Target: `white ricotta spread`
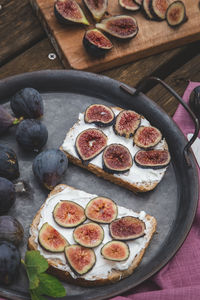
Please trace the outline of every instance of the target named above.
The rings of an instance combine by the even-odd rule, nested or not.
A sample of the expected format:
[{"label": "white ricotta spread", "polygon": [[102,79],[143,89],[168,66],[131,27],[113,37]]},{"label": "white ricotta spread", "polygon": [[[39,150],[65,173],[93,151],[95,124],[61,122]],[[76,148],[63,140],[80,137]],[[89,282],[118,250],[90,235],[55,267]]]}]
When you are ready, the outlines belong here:
[{"label": "white ricotta spread", "polygon": [[[132,184],[140,184],[144,183],[146,184],[156,182],[161,180],[166,170],[166,167],[161,169],[145,169],[137,166],[133,160],[133,164],[129,171],[123,174],[113,174],[113,176],[121,178],[123,180],[128,182]],[[62,145],[63,149],[74,157],[79,158],[76,152],[75,147],[76,136],[84,130],[90,128],[98,128],[93,124],[88,124],[84,122],[84,114],[80,112],[78,121],[67,134],[65,139]],[[138,150],[142,150],[135,145],[133,147],[133,139],[128,139],[124,137],[119,136],[114,133],[112,126],[104,128],[100,128],[108,138],[107,144],[118,143],[122,144],[128,148],[133,158]],[[102,168],[102,152],[98,156],[91,160],[91,164],[96,166]],[[155,146],[155,149],[163,149],[166,145],[164,138],[159,144]],[[150,123],[145,118],[141,118],[141,126],[150,126]],[[113,109],[116,116],[120,111]]]},{"label": "white ricotta spread", "polygon": [[[109,241],[112,240],[109,234],[109,229],[108,225],[102,225],[104,232],[104,238],[102,242],[99,246],[94,249],[96,256],[96,263],[91,271],[81,277],[87,280],[95,280],[99,278],[107,278],[112,269],[121,270],[125,270],[131,265],[133,260],[138,253],[144,248],[146,244],[150,239],[151,234],[153,217],[148,220],[144,211],[137,213],[130,209],[118,205],[118,218],[125,216],[130,216],[137,217],[145,223],[146,228],[144,236],[132,241],[127,241],[130,251],[130,256],[126,261],[118,262],[111,261],[104,259],[100,252],[101,248]],[[47,222],[52,226],[66,238],[70,244],[75,244],[73,237],[73,229],[63,228],[56,224],[53,218],[52,213],[55,206],[59,201],[64,200],[70,200],[75,202],[85,208],[88,202],[94,198],[98,196],[91,194],[79,190],[66,187],[64,190],[54,195],[47,199],[41,211],[41,216],[38,228],[39,230],[43,224]],[[78,278],[70,268],[66,261],[64,253],[52,253],[45,250],[38,244],[38,230],[31,227],[30,234],[35,234],[35,242],[40,253],[47,259],[59,259],[60,261],[57,267],[61,270],[69,272],[73,278]]]}]

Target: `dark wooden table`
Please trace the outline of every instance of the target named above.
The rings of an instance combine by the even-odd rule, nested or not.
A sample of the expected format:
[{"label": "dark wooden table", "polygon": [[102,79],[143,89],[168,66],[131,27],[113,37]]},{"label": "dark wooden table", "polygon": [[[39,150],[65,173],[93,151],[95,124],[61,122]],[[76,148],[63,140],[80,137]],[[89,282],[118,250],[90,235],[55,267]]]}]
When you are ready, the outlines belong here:
[{"label": "dark wooden table", "polygon": [[[0,0],[1,9],[0,10],[0,79],[16,74],[38,70],[47,69],[63,69],[64,67],[58,58],[51,60],[48,58],[48,54],[55,51],[53,47],[50,43],[43,29],[33,12],[28,0]],[[200,81],[200,40],[191,44],[156,55],[106,71],[102,72],[102,74],[121,81],[133,87],[137,84],[139,80],[145,76],[154,75],[163,79],[181,95],[183,94],[189,80],[194,81]],[[146,91],[147,95],[161,106],[162,106],[167,113],[172,116],[177,107],[177,101],[171,96],[160,86],[149,86]]]}]

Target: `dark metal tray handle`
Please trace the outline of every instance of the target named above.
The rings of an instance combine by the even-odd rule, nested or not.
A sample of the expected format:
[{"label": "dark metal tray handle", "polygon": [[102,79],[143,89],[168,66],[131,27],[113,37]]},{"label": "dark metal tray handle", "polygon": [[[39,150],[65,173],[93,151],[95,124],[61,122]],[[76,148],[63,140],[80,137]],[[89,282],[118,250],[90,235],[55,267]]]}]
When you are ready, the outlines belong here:
[{"label": "dark metal tray handle", "polygon": [[146,85],[149,81],[153,81],[159,83],[169,91],[179,102],[186,110],[190,115],[195,125],[195,131],[192,137],[188,143],[186,145],[183,150],[184,155],[186,162],[188,166],[192,166],[191,165],[189,158],[189,153],[188,153],[191,146],[194,142],[197,137],[198,137],[199,129],[199,123],[198,119],[195,115],[190,108],[174,90],[167,84],[159,78],[155,77],[144,77],[137,85],[135,91],[131,90],[131,89],[124,85],[121,85],[120,88],[131,95],[135,96],[142,92]]}]

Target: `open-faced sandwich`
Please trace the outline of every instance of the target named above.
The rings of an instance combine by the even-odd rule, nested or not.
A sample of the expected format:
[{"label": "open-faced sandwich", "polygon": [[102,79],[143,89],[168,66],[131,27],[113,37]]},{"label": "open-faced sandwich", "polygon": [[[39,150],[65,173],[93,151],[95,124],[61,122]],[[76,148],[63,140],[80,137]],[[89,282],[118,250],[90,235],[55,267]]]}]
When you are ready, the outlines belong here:
[{"label": "open-faced sandwich", "polygon": [[110,107],[100,104],[93,104],[87,108],[85,112],[79,114],[79,119],[68,132],[61,148],[65,153],[71,162],[79,166],[87,169],[97,175],[135,192],[145,192],[154,189],[164,176],[167,166],[170,162],[170,156],[167,144],[160,131],[151,125],[148,120],[141,115],[131,110],[123,110],[117,107]]},{"label": "open-faced sandwich", "polygon": [[139,264],[150,241],[156,229],[156,219],[143,211],[139,212],[135,212],[131,209],[119,206],[111,199],[87,193],[63,184],[60,184],[51,192],[45,202],[37,213],[30,228],[29,249],[38,250],[48,260],[49,266],[49,270],[60,279],[80,285],[85,285],[89,286],[106,284],[118,281],[130,275]]}]

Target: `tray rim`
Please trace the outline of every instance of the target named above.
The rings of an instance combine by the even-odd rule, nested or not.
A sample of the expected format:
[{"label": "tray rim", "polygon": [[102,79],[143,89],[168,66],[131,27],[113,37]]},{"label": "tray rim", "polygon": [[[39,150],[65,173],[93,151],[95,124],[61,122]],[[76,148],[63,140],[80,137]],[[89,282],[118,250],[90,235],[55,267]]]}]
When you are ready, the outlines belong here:
[{"label": "tray rim", "polygon": [[[24,83],[35,79],[44,78],[51,78],[51,80],[55,77],[66,77],[75,76],[81,77],[85,79],[89,79],[96,80],[102,82],[107,81],[112,84],[120,86],[122,83],[116,80],[110,78],[106,76],[86,72],[82,71],[68,70],[41,70],[43,71],[38,71],[26,73],[21,74],[8,77],[4,79],[0,80],[0,91],[3,90],[4,91],[9,90],[8,94],[12,95],[14,90],[7,88],[14,85],[15,89],[20,84],[23,86],[28,86]],[[194,185],[195,187],[194,198],[196,198],[191,216],[189,224],[187,224],[187,228],[179,240],[178,246],[171,251],[170,257],[167,257],[160,262],[159,265],[150,272],[135,284],[124,288],[119,291],[109,294],[109,297],[113,297],[123,293],[135,287],[143,282],[147,279],[154,275],[170,261],[182,245],[190,231],[196,214],[198,204],[199,188],[198,170],[195,158],[193,153],[191,150],[190,158],[192,162],[192,169],[195,174],[195,180]],[[0,286],[0,295],[4,297],[8,297],[13,300],[26,299],[30,299],[29,294],[25,292],[14,291],[11,289],[7,289],[1,290]],[[182,132],[172,118],[168,116],[166,112],[150,99],[145,96],[152,106],[153,105],[172,122],[182,137],[187,143],[187,140]],[[48,91],[38,88],[43,92],[49,93],[57,91],[51,88]],[[72,296],[67,296],[64,298],[71,299],[78,299],[76,295]],[[107,299],[107,296],[102,298],[102,296],[93,298],[95,300]],[[61,91],[58,92],[67,92],[66,87]],[[129,88],[134,90],[135,89],[127,85]],[[0,95],[0,97],[0,103],[2,100]],[[7,95],[5,98],[9,97]]]}]

